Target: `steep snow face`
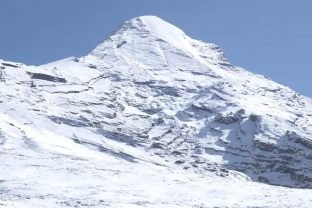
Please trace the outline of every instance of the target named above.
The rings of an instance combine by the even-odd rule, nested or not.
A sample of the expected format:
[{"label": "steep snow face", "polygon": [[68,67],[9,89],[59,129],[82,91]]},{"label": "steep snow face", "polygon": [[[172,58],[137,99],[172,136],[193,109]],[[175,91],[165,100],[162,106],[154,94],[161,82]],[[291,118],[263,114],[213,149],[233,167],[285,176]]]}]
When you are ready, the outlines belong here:
[{"label": "steep snow face", "polygon": [[[230,64],[218,46],[193,39],[174,26],[154,16],[143,16],[128,21],[86,56],[78,58],[73,57],[36,67],[0,60],[0,147],[2,156],[0,162],[0,200],[1,205],[11,207],[25,205],[25,200],[31,198],[28,207],[82,206],[83,202],[89,206],[136,207],[237,207],[237,204],[247,207],[308,207],[312,202],[311,194],[312,180],[312,107],[311,100],[278,83]],[[266,184],[308,189],[304,190],[272,186]],[[89,183],[83,183],[77,175],[81,175]],[[158,192],[158,196],[152,196],[151,190]],[[127,192],[127,199],[119,199]],[[67,182],[68,174],[74,179]],[[51,184],[56,184],[56,189],[51,188]]]},{"label": "steep snow face", "polygon": [[124,35],[124,41],[126,41],[127,37],[127,33],[135,33],[135,31],[138,35],[141,31],[142,34],[143,32],[158,39],[166,42],[169,44],[178,48],[183,48],[187,46],[188,44],[186,41],[187,36],[186,35],[183,31],[176,27],[155,16],[141,16],[143,17],[138,17],[130,20],[124,23],[121,27],[119,31],[120,32]]},{"label": "steep snow face", "polygon": [[186,34],[183,31],[176,27],[155,16],[143,16],[130,20],[130,24],[133,25],[138,26],[138,27],[142,26],[154,36],[161,39],[169,44],[170,44],[178,48],[185,45]]}]

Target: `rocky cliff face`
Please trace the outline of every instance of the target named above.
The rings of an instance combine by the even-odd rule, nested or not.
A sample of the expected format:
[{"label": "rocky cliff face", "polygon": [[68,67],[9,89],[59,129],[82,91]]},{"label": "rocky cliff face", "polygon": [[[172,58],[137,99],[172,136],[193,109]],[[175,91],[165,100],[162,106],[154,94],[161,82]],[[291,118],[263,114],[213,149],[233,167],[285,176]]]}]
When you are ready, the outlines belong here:
[{"label": "rocky cliff face", "polygon": [[[145,16],[126,21],[118,31],[109,37],[86,56],[78,58],[74,57],[40,66],[30,66],[4,61],[0,61],[0,107],[0,147],[5,154],[40,154],[47,151],[52,154],[70,155],[74,157],[96,157],[103,154],[132,163],[147,161],[157,164],[165,163],[175,168],[209,176],[214,175],[226,178],[236,178],[289,187],[312,188],[312,107],[311,100],[263,76],[251,73],[228,62],[220,48],[216,45],[192,39],[176,27],[156,17]],[[9,166],[2,160],[3,166]]]}]

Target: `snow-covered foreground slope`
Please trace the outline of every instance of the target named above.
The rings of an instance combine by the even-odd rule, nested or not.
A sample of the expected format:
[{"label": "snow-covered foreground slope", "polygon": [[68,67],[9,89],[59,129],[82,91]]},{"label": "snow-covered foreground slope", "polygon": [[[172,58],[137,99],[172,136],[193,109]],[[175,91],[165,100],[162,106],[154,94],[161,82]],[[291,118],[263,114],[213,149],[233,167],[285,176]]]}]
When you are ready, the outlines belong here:
[{"label": "snow-covered foreground slope", "polygon": [[0,207],[184,207],[312,207],[312,201],[312,104],[311,100],[260,75],[253,74],[229,63],[216,45],[191,39],[176,27],[156,17],[146,16],[130,20],[123,24],[118,31],[109,37],[86,56],[78,58],[74,57],[40,66],[29,66],[0,60]]},{"label": "snow-covered foreground slope", "polygon": [[118,159],[112,156],[102,154],[101,158],[94,159],[51,153],[34,153],[30,150],[26,150],[17,156],[15,152],[6,152],[1,159],[9,162],[5,164],[1,163],[0,202],[0,207],[16,207],[29,208],[38,207],[42,208],[71,207],[114,207],[119,208],[146,207],[150,208],[157,207],[169,208],[192,207],[254,207],[311,207],[311,191],[306,189],[291,189],[260,184],[232,178],[217,177],[211,174],[197,174],[190,171],[180,170],[170,165],[162,166],[156,165],[149,161],[145,162],[141,161],[133,162]]}]

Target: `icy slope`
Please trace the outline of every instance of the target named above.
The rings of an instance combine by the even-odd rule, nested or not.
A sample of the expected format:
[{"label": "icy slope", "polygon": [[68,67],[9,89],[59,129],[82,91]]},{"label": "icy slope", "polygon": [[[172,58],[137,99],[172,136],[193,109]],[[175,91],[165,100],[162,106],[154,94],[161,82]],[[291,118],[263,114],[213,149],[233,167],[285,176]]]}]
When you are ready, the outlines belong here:
[{"label": "icy slope", "polygon": [[[307,207],[311,206],[312,170],[312,107],[311,100],[260,75],[253,74],[229,63],[216,45],[192,39],[176,27],[154,16],[144,16],[129,20],[85,57],[66,59],[40,66],[29,66],[0,60],[0,147],[1,153],[0,206],[33,207],[79,206],[146,207],[211,207],[215,206],[246,207],[250,206],[265,207]],[[261,183],[308,189],[292,189],[266,185]]]}]

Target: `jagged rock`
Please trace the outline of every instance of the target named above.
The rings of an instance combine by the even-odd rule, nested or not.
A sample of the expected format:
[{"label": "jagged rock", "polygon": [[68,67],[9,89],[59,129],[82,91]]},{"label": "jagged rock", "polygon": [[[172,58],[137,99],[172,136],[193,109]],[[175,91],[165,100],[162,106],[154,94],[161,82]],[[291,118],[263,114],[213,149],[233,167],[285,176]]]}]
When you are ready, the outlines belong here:
[{"label": "jagged rock", "polygon": [[165,149],[166,147],[164,144],[156,142],[153,142],[152,145],[153,148],[160,149]]},{"label": "jagged rock", "polygon": [[260,120],[260,116],[253,114],[252,113],[249,117],[251,121],[256,122]]},{"label": "jagged rock", "polygon": [[30,75],[32,79],[38,79],[47,81],[56,82],[65,83],[67,82],[65,78],[58,77],[46,74],[38,73],[37,73],[28,72],[26,73]]},{"label": "jagged rock", "polygon": [[287,131],[286,134],[286,135],[288,138],[290,140],[294,142],[302,145],[310,149],[312,149],[312,139],[310,139],[302,137],[295,132],[291,131]]},{"label": "jagged rock", "polygon": [[216,116],[214,120],[216,120],[214,121],[220,123],[225,124],[229,124],[238,123],[236,122],[240,121],[241,118],[236,114],[232,114],[224,115],[220,114]]},{"label": "jagged rock", "polygon": [[181,165],[181,164],[185,163],[185,160],[178,160],[174,162],[176,163],[175,164]]},{"label": "jagged rock", "polygon": [[19,67],[18,64],[15,64],[2,62],[1,64],[4,66],[18,68]]},{"label": "jagged rock", "polygon": [[253,142],[255,146],[256,147],[264,151],[271,152],[275,150],[276,148],[277,150],[277,148],[276,144],[271,143],[262,141],[260,140],[254,140]]}]

